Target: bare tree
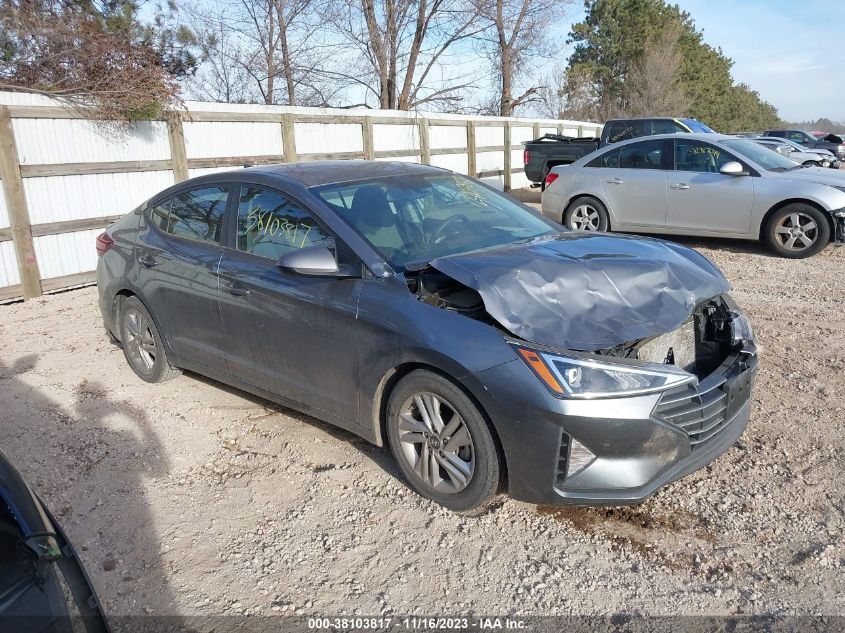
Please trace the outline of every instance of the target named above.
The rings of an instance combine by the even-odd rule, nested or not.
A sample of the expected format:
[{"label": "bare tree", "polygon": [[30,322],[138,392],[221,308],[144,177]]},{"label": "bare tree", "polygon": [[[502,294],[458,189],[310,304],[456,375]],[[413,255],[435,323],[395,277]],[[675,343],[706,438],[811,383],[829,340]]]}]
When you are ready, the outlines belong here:
[{"label": "bare tree", "polygon": [[193,28],[200,42],[204,61],[196,77],[188,83],[189,92],[201,98],[229,101],[258,101],[268,104],[305,105],[325,106],[343,87],[335,81],[328,92],[319,79],[320,67],[327,65],[331,47],[326,44],[321,24],[319,0],[227,0],[221,4],[202,4],[189,9]]},{"label": "bare tree", "polygon": [[349,80],[374,99],[380,108],[408,110],[424,105],[457,104],[462,98],[460,91],[472,86],[472,78],[449,76],[444,63],[449,53],[462,42],[478,34],[483,29],[477,22],[478,8],[467,0],[334,0],[330,20],[337,34],[357,55],[350,69],[337,69],[331,76]]},{"label": "bare tree", "polygon": [[679,80],[682,56],[678,43],[682,30],[680,25],[676,24],[662,30],[659,35],[648,42],[641,56],[632,67],[626,82],[626,115],[634,117],[663,115],[668,116],[684,114],[690,106],[690,102]]},{"label": "bare tree", "polygon": [[486,27],[483,35],[478,38],[478,43],[491,64],[497,85],[498,115],[511,116],[517,107],[540,100],[541,83],[533,83],[517,88],[522,77],[531,77],[537,58],[551,54],[553,45],[548,35],[553,24],[560,19],[571,0],[477,0],[479,12]]}]

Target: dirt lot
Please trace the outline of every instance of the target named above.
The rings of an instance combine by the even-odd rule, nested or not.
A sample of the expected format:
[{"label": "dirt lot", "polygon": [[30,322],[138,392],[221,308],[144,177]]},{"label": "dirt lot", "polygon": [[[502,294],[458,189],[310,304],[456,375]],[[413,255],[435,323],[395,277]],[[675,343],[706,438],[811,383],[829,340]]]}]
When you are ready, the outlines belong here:
[{"label": "dirt lot", "polygon": [[419,613],[601,614],[620,611],[659,614],[802,613],[845,614],[845,489],[842,478],[845,444],[845,249],[830,248],[811,260],[789,261],[770,257],[756,246],[711,240],[686,242],[715,259],[735,286],[734,297],[749,312],[764,352],[750,427],[739,443],[709,468],[668,487],[640,507],[592,510],[536,507],[508,500],[495,511],[475,520],[453,515],[405,489],[388,453],[314,419],[266,403],[192,374],[155,387],[139,381],[102,331],[93,287],[0,308],[0,444],[52,509],[78,547],[110,614],[342,614]]}]

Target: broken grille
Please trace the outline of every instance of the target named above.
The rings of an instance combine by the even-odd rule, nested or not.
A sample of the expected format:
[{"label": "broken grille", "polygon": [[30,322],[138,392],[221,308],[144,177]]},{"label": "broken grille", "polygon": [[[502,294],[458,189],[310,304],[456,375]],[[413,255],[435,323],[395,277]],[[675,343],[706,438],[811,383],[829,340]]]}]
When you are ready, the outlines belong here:
[{"label": "broken grille", "polygon": [[568,457],[569,455],[569,436],[564,431],[561,436],[557,465],[555,476],[555,481],[558,486],[562,485],[566,477]]},{"label": "broken grille", "polygon": [[725,386],[725,378],[706,386],[697,386],[687,385],[665,392],[655,410],[656,415],[667,422],[683,430],[688,434],[692,451],[714,437],[727,426],[728,420],[727,412],[728,396]]}]

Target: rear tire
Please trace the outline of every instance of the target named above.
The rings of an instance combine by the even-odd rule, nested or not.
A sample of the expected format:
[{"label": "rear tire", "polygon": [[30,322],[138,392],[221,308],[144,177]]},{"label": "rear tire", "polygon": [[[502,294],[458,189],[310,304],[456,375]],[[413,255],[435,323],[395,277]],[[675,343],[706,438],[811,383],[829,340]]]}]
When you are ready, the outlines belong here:
[{"label": "rear tire", "polygon": [[785,206],[772,214],[768,219],[763,230],[763,239],[772,251],[782,257],[796,259],[806,258],[816,254],[826,246],[830,239],[830,227],[824,214],[818,209],[808,204],[802,203],[793,203]]},{"label": "rear tire", "polygon": [[398,466],[410,487],[419,494],[453,511],[476,515],[484,512],[495,502],[502,476],[502,462],[491,431],[483,415],[467,395],[452,382],[437,374],[426,370],[416,370],[401,379],[391,392],[387,408],[387,434],[390,447]]},{"label": "rear tire", "polygon": [[572,201],[567,207],[563,216],[563,223],[568,229],[572,230],[594,232],[599,231],[603,232],[609,230],[609,217],[606,207],[599,201],[593,197],[582,196]]},{"label": "rear tire", "polygon": [[124,299],[120,307],[120,323],[121,339],[126,360],[138,377],[147,382],[157,383],[172,379],[181,374],[180,370],[169,364],[163,343],[152,316],[140,300],[135,295]]}]

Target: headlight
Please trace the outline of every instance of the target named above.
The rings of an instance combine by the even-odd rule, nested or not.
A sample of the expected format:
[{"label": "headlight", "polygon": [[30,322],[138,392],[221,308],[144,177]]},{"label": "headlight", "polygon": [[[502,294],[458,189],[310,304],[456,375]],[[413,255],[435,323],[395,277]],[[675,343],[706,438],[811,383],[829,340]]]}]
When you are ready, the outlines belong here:
[{"label": "headlight", "polygon": [[590,398],[640,395],[695,381],[695,376],[674,366],[649,363],[628,364],[600,361],[591,357],[563,354],[530,348],[514,344],[517,353],[556,398]]},{"label": "headlight", "polygon": [[745,315],[737,311],[730,312],[731,342],[735,347],[745,341],[754,341],[754,337],[752,328],[750,322]]}]

